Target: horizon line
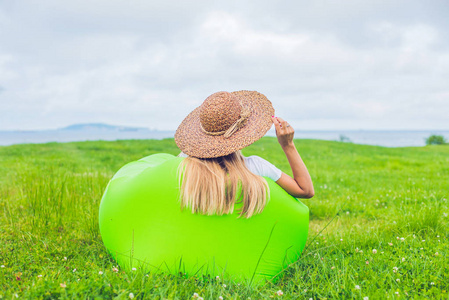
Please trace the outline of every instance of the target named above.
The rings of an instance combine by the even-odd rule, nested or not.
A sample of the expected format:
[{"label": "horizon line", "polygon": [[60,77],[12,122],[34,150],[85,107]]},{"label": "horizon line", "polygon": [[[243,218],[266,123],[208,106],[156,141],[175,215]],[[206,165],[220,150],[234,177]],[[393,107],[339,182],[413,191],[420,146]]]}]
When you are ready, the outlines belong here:
[{"label": "horizon line", "polygon": [[[344,131],[348,132],[367,131],[428,131],[440,131],[449,132],[449,128],[443,129],[430,129],[426,128],[424,129],[406,128],[398,129],[394,128],[384,129],[376,129],[370,128],[366,129],[360,128],[362,129],[350,129],[344,128],[342,129],[295,129],[295,132],[335,132]],[[82,131],[87,129],[67,129],[65,127],[61,128],[36,129],[6,129],[8,130],[0,129],[0,133],[25,132],[32,132],[55,131],[78,131],[76,130]],[[177,129],[164,129],[145,127],[120,126],[119,126],[118,127],[138,129],[143,130],[163,132],[175,132]],[[272,127],[267,133],[273,131]],[[109,130],[114,130],[113,128]]]}]

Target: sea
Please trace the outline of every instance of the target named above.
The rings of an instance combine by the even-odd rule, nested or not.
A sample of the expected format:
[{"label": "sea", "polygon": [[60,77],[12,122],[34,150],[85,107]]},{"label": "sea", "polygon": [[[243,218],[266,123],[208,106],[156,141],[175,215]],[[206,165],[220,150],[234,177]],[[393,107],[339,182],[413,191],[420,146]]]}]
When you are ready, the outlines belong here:
[{"label": "sea", "polygon": [[[88,129],[70,130],[65,129],[34,131],[0,131],[0,145],[4,146],[16,144],[39,143],[60,142],[85,141],[101,140],[110,141],[128,139],[156,139],[173,138],[175,131],[164,131],[144,129],[120,130],[115,129],[93,128]],[[449,130],[388,130],[377,131],[373,130],[333,130],[331,131],[295,131],[295,138],[302,139],[313,139],[335,141],[390,147],[409,147],[424,146],[427,138],[432,135],[443,135],[449,142]],[[275,136],[275,132],[272,130],[267,133],[268,136]]]}]

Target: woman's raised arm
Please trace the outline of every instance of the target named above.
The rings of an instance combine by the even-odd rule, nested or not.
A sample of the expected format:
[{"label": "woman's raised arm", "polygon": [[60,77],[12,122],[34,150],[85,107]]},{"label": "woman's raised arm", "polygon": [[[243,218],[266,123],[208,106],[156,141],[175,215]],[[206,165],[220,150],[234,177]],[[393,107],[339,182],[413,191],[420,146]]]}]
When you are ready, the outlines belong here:
[{"label": "woman's raised arm", "polygon": [[294,130],[286,121],[281,118],[276,117],[272,117],[272,120],[275,126],[277,138],[288,160],[293,174],[293,178],[283,172],[281,176],[276,182],[279,185],[291,195],[298,198],[310,198],[314,196],[314,190],[312,181],[309,173],[297,150],[293,141],[294,134]]}]

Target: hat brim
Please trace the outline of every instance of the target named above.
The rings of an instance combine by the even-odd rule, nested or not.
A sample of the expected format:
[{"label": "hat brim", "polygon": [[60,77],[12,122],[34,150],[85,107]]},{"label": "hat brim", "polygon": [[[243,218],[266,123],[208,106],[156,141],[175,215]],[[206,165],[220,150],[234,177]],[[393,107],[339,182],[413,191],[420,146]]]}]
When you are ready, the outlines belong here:
[{"label": "hat brim", "polygon": [[175,142],[182,152],[190,156],[201,158],[211,158],[225,156],[248,146],[263,137],[273,124],[271,118],[274,114],[274,109],[271,102],[262,94],[255,91],[238,91],[230,93],[239,99],[241,104],[250,109],[251,113],[244,126],[227,138],[222,135],[215,136],[209,135],[201,130],[200,121],[200,111],[201,107],[197,108],[186,117],[179,126],[175,134]]}]

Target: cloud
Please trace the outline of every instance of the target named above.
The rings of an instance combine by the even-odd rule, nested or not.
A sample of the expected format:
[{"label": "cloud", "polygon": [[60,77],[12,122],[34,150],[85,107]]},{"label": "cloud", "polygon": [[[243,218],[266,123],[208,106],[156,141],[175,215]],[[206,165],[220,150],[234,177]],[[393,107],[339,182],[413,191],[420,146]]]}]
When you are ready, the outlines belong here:
[{"label": "cloud", "polygon": [[[449,52],[445,38],[446,28],[439,17],[436,3],[428,12],[436,16],[433,21],[425,17],[410,21],[396,4],[374,1],[367,2],[347,1],[347,7],[332,3],[325,6],[320,2],[299,2],[295,5],[279,2],[245,2],[238,11],[232,1],[218,5],[203,1],[185,3],[144,1],[126,3],[115,1],[82,1],[63,3],[59,1],[41,1],[39,8],[32,0],[0,5],[0,38],[5,42],[0,49],[0,84],[4,89],[0,94],[1,109],[0,129],[27,129],[60,127],[79,122],[103,122],[174,130],[184,117],[210,94],[220,90],[257,90],[267,95],[274,104],[278,114],[287,117],[291,124],[306,129],[335,129],[442,128],[448,125],[444,112],[449,110],[449,88],[446,83],[449,67]],[[418,11],[419,5],[413,2],[406,11]]]}]

